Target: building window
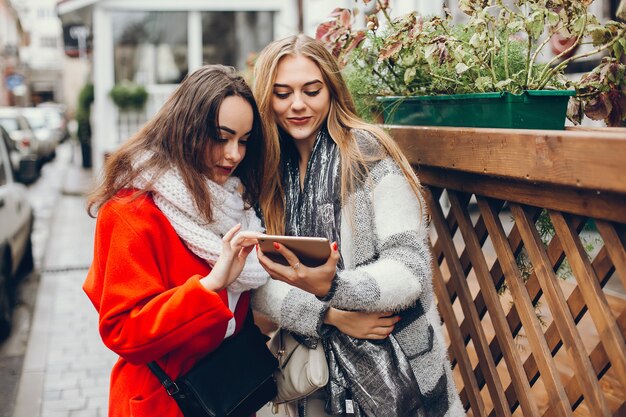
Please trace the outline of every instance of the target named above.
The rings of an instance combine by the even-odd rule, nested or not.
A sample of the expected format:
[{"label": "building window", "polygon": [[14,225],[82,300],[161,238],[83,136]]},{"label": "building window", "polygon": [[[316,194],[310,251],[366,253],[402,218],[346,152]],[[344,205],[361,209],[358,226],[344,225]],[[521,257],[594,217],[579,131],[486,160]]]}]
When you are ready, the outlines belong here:
[{"label": "building window", "polygon": [[246,69],[246,62],[252,54],[260,52],[274,37],[274,20],[273,12],[265,12],[246,11],[242,12],[202,12],[202,32],[203,64],[212,64],[216,63],[233,66],[242,71]]},{"label": "building window", "polygon": [[187,13],[183,12],[112,12],[114,44],[115,83],[125,80],[145,85],[156,84],[171,84],[179,83],[187,74],[188,51],[187,40]]}]

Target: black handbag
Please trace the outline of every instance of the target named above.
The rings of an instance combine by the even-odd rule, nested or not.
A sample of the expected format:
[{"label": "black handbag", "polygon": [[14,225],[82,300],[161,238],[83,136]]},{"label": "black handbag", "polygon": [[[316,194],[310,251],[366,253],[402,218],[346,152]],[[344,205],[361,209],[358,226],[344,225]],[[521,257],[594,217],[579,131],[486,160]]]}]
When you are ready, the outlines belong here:
[{"label": "black handbag", "polygon": [[266,345],[269,338],[261,333],[249,314],[240,332],[236,335],[224,340],[218,348],[200,360],[190,371],[173,381],[154,360],[147,365],[161,382],[169,395],[174,398],[185,417],[249,417],[277,395],[277,389],[273,374],[279,364]]}]

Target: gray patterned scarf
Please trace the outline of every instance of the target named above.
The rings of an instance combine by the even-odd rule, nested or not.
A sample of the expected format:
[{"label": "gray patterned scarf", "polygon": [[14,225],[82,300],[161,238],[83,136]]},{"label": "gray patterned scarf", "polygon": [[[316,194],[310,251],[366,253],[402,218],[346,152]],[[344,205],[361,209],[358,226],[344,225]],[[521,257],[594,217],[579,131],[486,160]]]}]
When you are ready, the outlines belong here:
[{"label": "gray patterned scarf", "polygon": [[[330,415],[358,417],[421,416],[419,389],[410,365],[405,355],[393,336],[381,341],[355,339],[340,332],[332,326],[323,326],[324,335],[323,342],[329,365],[329,383],[326,388],[328,396],[325,411]],[[286,199],[286,232],[291,235],[328,237],[331,241],[340,239],[341,204],[340,195],[340,153],[325,127],[319,131],[308,164],[302,191],[299,180],[299,155],[289,142],[284,144],[283,161],[283,183]],[[306,417],[306,398],[298,403],[298,415]],[[311,340],[299,339],[308,346]],[[344,268],[342,261],[337,268]]]}]

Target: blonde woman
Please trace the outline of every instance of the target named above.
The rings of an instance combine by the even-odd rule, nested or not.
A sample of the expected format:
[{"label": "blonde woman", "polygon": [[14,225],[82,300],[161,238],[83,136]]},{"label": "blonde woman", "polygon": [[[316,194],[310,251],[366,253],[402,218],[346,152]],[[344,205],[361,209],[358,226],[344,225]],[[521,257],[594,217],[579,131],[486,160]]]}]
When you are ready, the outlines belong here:
[{"label": "blonde woman", "polygon": [[283,245],[276,248],[289,260],[289,267],[273,262],[259,250],[257,258],[273,279],[256,291],[253,297],[253,307],[308,344],[323,343],[329,363],[330,383],[290,409],[302,416],[457,416],[464,415],[452,378],[432,289],[426,210],[420,195],[421,187],[410,165],[397,146],[384,131],[359,119],[352,100],[335,60],[321,43],[307,36],[299,35],[275,41],[262,51],[256,63],[254,91],[268,139],[267,169],[260,203],[268,233],[307,236],[321,236],[333,241],[331,255],[326,264],[315,268],[306,267]]}]

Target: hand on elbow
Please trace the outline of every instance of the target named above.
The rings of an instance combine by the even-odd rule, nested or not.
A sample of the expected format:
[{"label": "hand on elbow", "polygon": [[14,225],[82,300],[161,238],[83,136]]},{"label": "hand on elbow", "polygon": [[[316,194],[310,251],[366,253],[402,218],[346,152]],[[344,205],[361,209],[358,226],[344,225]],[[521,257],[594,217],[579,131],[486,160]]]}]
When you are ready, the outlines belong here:
[{"label": "hand on elbow", "polygon": [[343,333],[349,336],[360,339],[370,339],[379,340],[387,338],[393,331],[396,324],[400,321],[401,317],[390,312],[364,312],[339,310],[331,307],[328,311],[323,323],[334,326]]}]

